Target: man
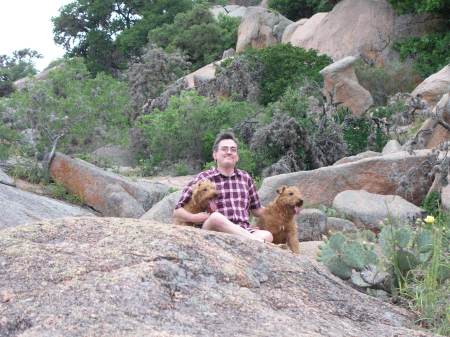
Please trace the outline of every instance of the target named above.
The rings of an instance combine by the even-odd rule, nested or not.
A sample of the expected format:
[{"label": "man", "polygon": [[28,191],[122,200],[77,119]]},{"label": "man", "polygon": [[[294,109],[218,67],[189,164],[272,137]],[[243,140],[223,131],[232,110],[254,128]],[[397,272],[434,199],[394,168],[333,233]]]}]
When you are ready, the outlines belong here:
[{"label": "man", "polygon": [[[250,175],[246,172],[235,168],[236,163],[239,159],[237,143],[232,133],[222,133],[217,136],[213,148],[213,156],[216,161],[217,168],[213,167],[209,170],[200,173],[188,184],[184,190],[181,198],[175,208],[174,216],[182,221],[203,224],[202,229],[235,234],[246,238],[263,242],[273,242],[272,233],[249,226],[249,212],[255,216],[260,217],[264,211],[264,207],[262,207],[255,187]],[[217,206],[217,211],[211,214],[205,213],[192,214],[183,208],[190,199],[192,194],[190,187],[200,180],[206,180],[207,178],[215,184],[217,191],[220,195],[216,202]]]}]

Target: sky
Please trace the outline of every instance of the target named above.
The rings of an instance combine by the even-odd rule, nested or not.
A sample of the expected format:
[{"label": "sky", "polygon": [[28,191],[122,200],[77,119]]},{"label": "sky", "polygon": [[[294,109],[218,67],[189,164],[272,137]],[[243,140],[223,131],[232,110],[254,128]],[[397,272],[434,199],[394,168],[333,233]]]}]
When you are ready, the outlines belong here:
[{"label": "sky", "polygon": [[52,60],[62,57],[65,52],[63,48],[56,45],[53,41],[52,25],[51,18],[58,15],[58,9],[64,5],[74,1],[75,0],[47,0],[43,1],[31,0],[16,0],[12,1],[2,1],[1,5],[0,26],[0,55],[5,54],[11,56],[13,51],[28,48],[35,50],[45,57],[42,59],[34,59],[35,64],[38,71],[42,71]]}]

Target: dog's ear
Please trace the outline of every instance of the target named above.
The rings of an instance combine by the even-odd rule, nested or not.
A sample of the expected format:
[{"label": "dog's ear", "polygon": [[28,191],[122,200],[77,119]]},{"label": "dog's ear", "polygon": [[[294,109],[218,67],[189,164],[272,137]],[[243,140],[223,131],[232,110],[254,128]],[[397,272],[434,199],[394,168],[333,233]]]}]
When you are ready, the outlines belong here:
[{"label": "dog's ear", "polygon": [[279,194],[282,194],[287,187],[288,186],[283,186],[279,188],[275,191]]}]

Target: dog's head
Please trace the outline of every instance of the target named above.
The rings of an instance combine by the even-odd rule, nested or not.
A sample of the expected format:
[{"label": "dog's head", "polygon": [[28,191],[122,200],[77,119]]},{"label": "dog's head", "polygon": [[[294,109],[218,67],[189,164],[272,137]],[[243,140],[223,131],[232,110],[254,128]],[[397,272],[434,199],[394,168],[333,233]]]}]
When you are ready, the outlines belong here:
[{"label": "dog's head", "polygon": [[217,208],[214,202],[219,196],[219,193],[217,193],[216,187],[209,179],[204,181],[199,181],[191,187],[192,193],[192,199],[195,204],[199,205],[203,208],[209,213],[216,212]]},{"label": "dog's head", "polygon": [[299,215],[304,206],[303,198],[298,188],[294,186],[290,187],[282,186],[276,190],[278,195],[275,202],[282,205],[294,213]]}]

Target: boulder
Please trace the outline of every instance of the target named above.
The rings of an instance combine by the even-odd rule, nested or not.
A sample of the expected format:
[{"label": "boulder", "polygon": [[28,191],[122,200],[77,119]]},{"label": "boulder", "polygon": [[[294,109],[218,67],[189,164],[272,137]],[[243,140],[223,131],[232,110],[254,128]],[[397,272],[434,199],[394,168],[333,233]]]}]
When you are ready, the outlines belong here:
[{"label": "boulder", "polygon": [[357,229],[356,225],[352,222],[348,220],[339,218],[332,217],[328,217],[327,220],[327,225],[325,231],[327,233],[330,231],[334,233],[337,232],[341,232],[344,230],[348,233],[356,233]]},{"label": "boulder", "polygon": [[103,210],[102,215],[106,217],[136,218],[140,218],[145,212],[141,205],[122,187],[118,185],[110,184],[105,189],[103,193]]},{"label": "boulder", "polygon": [[170,194],[164,198],[156,204],[146,213],[139,219],[144,220],[154,221],[160,223],[169,224],[173,224],[175,219],[173,215],[174,210],[176,205],[181,197],[182,193],[182,190],[175,192]]},{"label": "boulder", "polygon": [[354,70],[355,57],[349,56],[330,65],[319,72],[324,78],[325,94],[330,97],[330,92],[333,92],[333,102],[342,102],[341,107],[347,107],[352,110],[354,115],[360,115],[373,105],[373,100],[371,94],[363,87],[359,83]]},{"label": "boulder", "polygon": [[431,105],[436,104],[442,99],[444,95],[449,93],[450,89],[450,66],[447,65],[437,73],[430,76],[417,86],[411,94],[414,98],[418,94],[422,94],[425,100]]},{"label": "boulder", "polygon": [[91,155],[92,160],[103,166],[109,167],[110,166],[133,167],[136,165],[136,160],[132,154],[130,150],[123,149],[118,146],[114,145],[110,145],[98,149],[94,152]]},{"label": "boulder", "polygon": [[16,184],[12,178],[10,177],[0,168],[0,184],[3,184],[11,186],[16,186]]},{"label": "boulder", "polygon": [[186,81],[187,80],[189,89],[190,88],[194,88],[196,86],[194,81],[194,77],[199,76],[210,78],[215,78],[215,71],[216,69],[213,63],[211,63],[197,70],[192,73],[185,76]]},{"label": "boulder", "polygon": [[354,156],[346,157],[341,159],[333,164],[333,165],[337,165],[344,164],[361,160],[362,159],[368,158],[381,156],[382,154],[378,152],[370,151],[365,151]]},{"label": "boulder", "polygon": [[224,60],[230,57],[234,57],[235,53],[235,52],[234,48],[231,48],[223,52],[222,59],[223,60]]},{"label": "boulder", "polygon": [[21,190],[17,188],[0,183],[0,230],[4,230],[8,228],[35,222],[47,219],[56,219],[65,217],[82,216],[96,216],[91,212],[79,207],[73,206],[56,200]]},{"label": "boulder", "polygon": [[[435,147],[442,141],[450,139],[450,131],[440,125],[435,126],[436,122],[434,118],[428,118],[421,126],[418,132],[420,137],[423,141],[423,148],[430,149]],[[437,104],[434,110],[435,113],[438,108],[442,120],[450,125],[450,94],[445,94]],[[410,141],[405,144],[405,147],[409,145]],[[425,131],[430,129],[433,129],[433,131]]]},{"label": "boulder", "polygon": [[[442,187],[441,192],[441,204],[443,211],[448,212],[450,212],[450,185],[446,185],[448,186]],[[447,179],[450,178],[449,176]]]},{"label": "boulder", "polygon": [[224,7],[220,5],[215,5],[208,10],[213,14],[217,21],[218,17],[219,19],[219,14],[221,14],[232,17],[243,17],[248,7],[244,6],[234,5],[229,5]]},{"label": "boulder", "polygon": [[414,312],[378,300],[355,290],[330,273],[323,264],[272,246],[227,234],[132,219],[104,218],[67,218],[18,227],[0,233],[2,263],[0,282],[1,336],[223,336],[356,336],[360,337],[393,336],[427,337],[434,335],[415,327],[414,322],[419,318]]},{"label": "boulder", "polygon": [[298,28],[308,22],[308,19],[300,19],[299,21],[292,23],[286,27],[283,33],[282,38],[282,43],[288,43],[290,40],[293,34],[297,29]]},{"label": "boulder", "polygon": [[73,193],[79,197],[85,203],[100,212],[103,212],[103,193],[107,186],[111,184],[121,186],[140,204],[145,211],[147,211],[165,196],[169,188],[167,185],[156,183],[140,181],[137,183],[128,178],[104,171],[96,166],[83,161],[79,159],[73,159],[68,156],[58,153],[56,153],[49,167],[50,177],[55,181],[59,181]]},{"label": "boulder", "polygon": [[360,229],[368,228],[369,229],[380,229],[380,222],[390,217],[401,226],[407,221],[413,224],[417,218],[421,217],[423,210],[407,201],[400,196],[375,194],[362,190],[348,190],[340,193],[336,196],[333,202],[333,208],[342,213]]},{"label": "boulder", "polygon": [[61,65],[50,69],[48,69],[38,74],[31,78],[30,77],[26,77],[18,80],[14,82],[15,87],[16,85],[17,90],[22,90],[25,86],[28,83],[34,80],[34,79],[37,80],[44,81],[48,80],[48,75],[52,70],[63,68],[63,66]]},{"label": "boulder", "polygon": [[403,149],[401,145],[399,144],[397,140],[390,140],[385,146],[382,151],[382,155],[387,155],[403,151]]},{"label": "boulder", "polygon": [[[346,190],[365,190],[371,193],[387,195],[394,195],[398,187],[398,179],[409,169],[420,164],[426,160],[432,160],[436,156],[429,150],[420,150],[411,155],[406,152],[401,152],[390,155],[368,158],[345,164],[325,167],[310,171],[302,171],[265,178],[258,193],[264,207],[276,197],[276,189],[284,185],[289,186],[297,186],[304,197],[306,204],[331,206],[336,195]],[[431,181],[424,185],[417,183],[412,192],[404,198],[417,205],[421,203],[431,185]]]},{"label": "boulder", "polygon": [[317,209],[303,209],[300,213],[300,215],[295,217],[295,221],[297,226],[297,236],[300,241],[314,241],[321,240],[326,228],[327,222],[327,216],[321,211]]},{"label": "boulder", "polygon": [[414,16],[408,15],[396,16],[391,6],[385,1],[363,0],[343,0],[336,5],[330,13],[317,13],[305,23],[297,28],[289,40],[283,40],[284,44],[290,41],[292,45],[308,49],[312,48],[318,50],[320,54],[327,54],[335,61],[351,56],[359,57],[361,52],[369,57],[376,60],[376,64],[381,66],[388,61],[398,59],[398,54],[390,48],[384,48],[389,35],[391,41],[398,40],[403,36],[420,36],[433,23],[424,19],[424,16]]},{"label": "boulder", "polygon": [[243,50],[248,46],[252,46],[259,49],[280,43],[285,29],[292,22],[280,14],[275,13],[265,8],[249,7],[242,18],[241,24],[238,29],[238,39],[236,49],[237,53]]}]

